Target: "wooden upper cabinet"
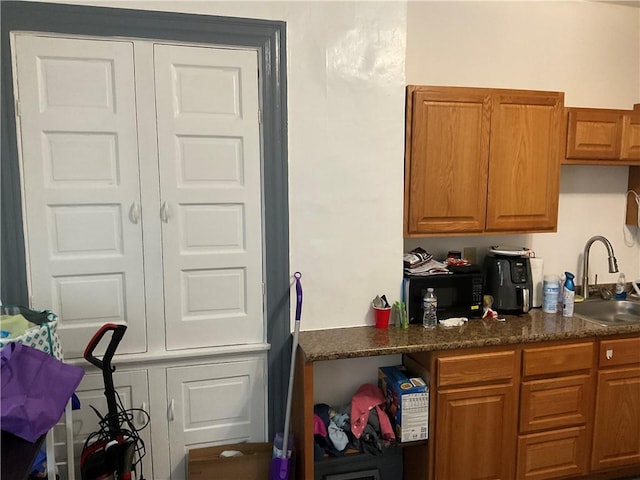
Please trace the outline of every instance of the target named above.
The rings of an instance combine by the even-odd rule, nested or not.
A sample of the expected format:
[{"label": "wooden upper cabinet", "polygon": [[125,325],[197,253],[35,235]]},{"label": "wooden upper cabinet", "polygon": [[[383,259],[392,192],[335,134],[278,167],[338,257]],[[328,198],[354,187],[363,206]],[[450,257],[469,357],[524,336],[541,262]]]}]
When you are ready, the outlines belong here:
[{"label": "wooden upper cabinet", "polygon": [[597,109],[589,108],[567,108],[567,138],[564,164],[623,165],[640,165],[640,106],[636,106],[634,110]]},{"label": "wooden upper cabinet", "polygon": [[580,108],[568,108],[568,115],[566,159],[619,159],[621,151],[623,117],[625,112],[617,110]]},{"label": "wooden upper cabinet", "polygon": [[455,87],[408,86],[407,90],[405,166],[405,237],[456,234],[539,231],[552,231],[556,229],[564,93]]},{"label": "wooden upper cabinet", "polygon": [[486,232],[533,231],[556,231],[559,188],[559,173],[562,150],[561,146],[564,94],[559,92],[521,92],[501,91],[494,95],[491,132]]},{"label": "wooden upper cabinet", "polygon": [[623,130],[621,156],[624,159],[640,161],[640,104],[635,104],[632,112],[628,112],[624,115],[623,122]]},{"label": "wooden upper cabinet", "polygon": [[490,92],[481,89],[409,86],[407,93],[407,117],[405,169],[405,232],[408,236],[431,233],[482,232],[485,226],[487,171],[491,101]]}]

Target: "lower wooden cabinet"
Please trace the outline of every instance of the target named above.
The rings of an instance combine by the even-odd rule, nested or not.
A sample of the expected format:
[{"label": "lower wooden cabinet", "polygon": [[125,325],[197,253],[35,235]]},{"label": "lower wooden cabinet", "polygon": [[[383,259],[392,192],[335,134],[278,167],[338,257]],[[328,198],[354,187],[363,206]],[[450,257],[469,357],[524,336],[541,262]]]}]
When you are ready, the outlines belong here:
[{"label": "lower wooden cabinet", "polygon": [[515,451],[516,420],[517,416],[516,403],[516,391],[512,384],[455,389],[437,393],[437,430],[435,436],[435,479],[506,479],[513,478]]},{"label": "lower wooden cabinet", "polygon": [[431,434],[434,463],[432,474],[435,479],[460,480],[507,480],[513,478],[515,466],[516,445],[514,441],[517,435],[518,401],[517,383],[519,363],[516,350],[512,348],[473,350],[466,354],[446,352],[434,355],[433,367],[435,371],[435,408],[435,431]]},{"label": "lower wooden cabinet", "polygon": [[601,470],[613,467],[632,465],[640,463],[640,367],[628,369],[618,369],[599,373],[592,457],[592,470]]},{"label": "lower wooden cabinet", "polygon": [[[419,364],[422,375],[430,378],[429,441],[403,445],[404,480],[608,480],[640,477],[640,334],[630,335],[426,352],[418,351],[408,353],[411,365]],[[307,362],[299,349],[297,357],[296,382],[292,422],[297,440],[298,461],[297,479],[311,480],[313,476],[313,362]]]},{"label": "lower wooden cabinet", "polygon": [[595,411],[591,468],[595,471],[640,464],[640,336],[632,338],[624,338],[601,341],[599,352],[599,367]]}]

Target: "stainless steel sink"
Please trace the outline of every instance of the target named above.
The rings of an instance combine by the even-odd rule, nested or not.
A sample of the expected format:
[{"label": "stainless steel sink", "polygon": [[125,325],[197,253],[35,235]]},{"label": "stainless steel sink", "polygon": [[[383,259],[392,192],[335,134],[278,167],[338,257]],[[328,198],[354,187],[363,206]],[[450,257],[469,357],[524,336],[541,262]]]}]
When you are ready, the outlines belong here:
[{"label": "stainless steel sink", "polygon": [[614,325],[618,326],[628,324],[640,324],[640,302],[636,302],[625,300],[587,300],[583,302],[575,304],[575,314],[602,325]]}]

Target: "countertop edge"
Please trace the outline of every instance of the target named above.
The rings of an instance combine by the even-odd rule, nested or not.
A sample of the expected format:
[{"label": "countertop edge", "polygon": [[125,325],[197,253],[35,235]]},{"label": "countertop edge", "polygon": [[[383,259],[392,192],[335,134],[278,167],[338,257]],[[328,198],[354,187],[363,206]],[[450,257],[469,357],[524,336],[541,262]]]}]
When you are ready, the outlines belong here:
[{"label": "countertop edge", "polygon": [[432,330],[425,329],[420,325],[410,325],[408,329],[401,329],[391,326],[385,330],[377,329],[372,326],[360,326],[299,332],[299,348],[307,363],[322,361],[388,355],[395,355],[419,352],[453,350],[495,346],[525,344],[621,335],[640,334],[640,325],[627,325],[616,327],[603,327],[577,316],[569,319],[556,315],[535,313],[509,317],[503,322],[492,320],[472,320],[462,327],[445,328],[440,326]]}]

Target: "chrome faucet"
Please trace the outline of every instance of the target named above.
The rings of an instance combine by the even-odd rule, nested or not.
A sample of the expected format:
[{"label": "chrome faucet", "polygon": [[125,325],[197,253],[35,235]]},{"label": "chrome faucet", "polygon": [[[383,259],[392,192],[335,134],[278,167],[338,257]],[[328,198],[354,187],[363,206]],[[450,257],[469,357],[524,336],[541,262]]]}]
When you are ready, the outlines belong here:
[{"label": "chrome faucet", "polygon": [[601,241],[605,246],[608,253],[609,273],[614,273],[618,272],[617,261],[615,257],[613,248],[608,239],[599,235],[597,235],[590,238],[585,245],[583,255],[583,275],[582,280],[583,296],[586,300],[589,296],[588,280],[589,260],[589,254],[591,246],[595,241]]}]

